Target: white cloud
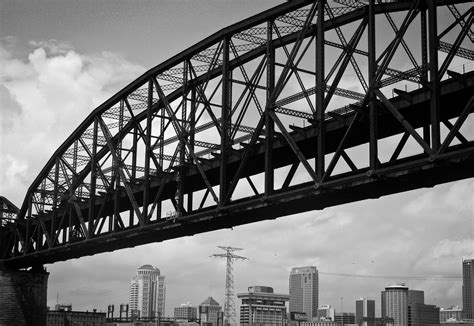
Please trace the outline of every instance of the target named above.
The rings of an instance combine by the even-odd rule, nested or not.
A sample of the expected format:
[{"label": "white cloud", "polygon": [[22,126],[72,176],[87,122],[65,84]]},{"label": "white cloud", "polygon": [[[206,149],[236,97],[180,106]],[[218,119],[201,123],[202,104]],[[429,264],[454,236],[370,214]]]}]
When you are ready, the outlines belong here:
[{"label": "white cloud", "polygon": [[106,52],[94,55],[84,54],[74,50],[71,44],[54,40],[44,41],[30,41],[29,45],[34,47],[25,55],[25,59],[19,59],[11,39],[3,40],[0,44],[0,84],[2,127],[1,150],[2,148],[1,166],[28,167],[22,171],[22,178],[16,178],[6,169],[0,170],[0,178],[7,181],[0,184],[0,193],[4,194],[8,193],[14,203],[20,205],[27,188],[54,151],[93,109],[143,72],[145,68],[127,61],[116,54]]},{"label": "white cloud", "polygon": [[41,48],[45,50],[51,55],[62,55],[66,54],[74,49],[73,45],[69,42],[59,41],[55,39],[50,39],[48,40],[32,40],[28,42],[29,45],[34,48]]}]

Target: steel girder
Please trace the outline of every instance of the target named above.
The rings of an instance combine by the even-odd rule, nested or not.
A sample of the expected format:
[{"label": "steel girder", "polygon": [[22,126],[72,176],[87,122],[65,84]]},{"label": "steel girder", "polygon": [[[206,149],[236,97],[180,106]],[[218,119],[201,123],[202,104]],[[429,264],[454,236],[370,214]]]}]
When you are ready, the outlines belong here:
[{"label": "steel girder", "polygon": [[[471,68],[473,58],[471,34],[473,8],[465,5],[454,6],[468,1],[339,1],[343,6],[336,7],[328,1],[297,0],[289,2],[226,28],[145,73],[92,112],[54,154],[30,187],[16,219],[0,228],[0,260],[13,267],[25,267],[197,233],[388,194],[473,176],[474,135],[469,131],[472,121],[474,74],[466,70],[454,71],[460,62]],[[451,21],[439,24],[438,13],[442,10],[453,12]],[[383,33],[386,41],[376,43],[378,33]],[[398,89],[408,83],[417,89]],[[418,38],[408,34],[418,30]],[[342,85],[354,83],[350,90]],[[440,58],[438,50],[448,54]]]}]

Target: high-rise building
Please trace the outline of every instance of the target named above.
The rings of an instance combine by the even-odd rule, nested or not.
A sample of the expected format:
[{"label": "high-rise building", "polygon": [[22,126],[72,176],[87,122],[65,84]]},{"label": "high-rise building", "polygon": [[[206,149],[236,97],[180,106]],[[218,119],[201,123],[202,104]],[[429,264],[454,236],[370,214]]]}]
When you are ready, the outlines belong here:
[{"label": "high-rise building", "polygon": [[463,319],[470,320],[474,319],[474,259],[470,259],[466,260],[463,260],[462,265],[463,282],[462,289],[463,315]]},{"label": "high-rise building", "polygon": [[462,309],[458,306],[452,306],[448,308],[440,308],[440,315],[439,320],[440,318],[440,323],[453,322],[462,320]]},{"label": "high-rise building", "polygon": [[311,321],[317,317],[318,307],[318,271],[316,267],[312,266],[307,266],[305,267],[298,267],[292,268],[289,278],[289,292],[290,296],[289,309],[290,312],[298,312],[306,314],[307,320]]},{"label": "high-rise building", "polygon": [[278,294],[273,292],[273,288],[265,286],[253,286],[248,288],[248,292],[237,294],[237,297],[242,300],[240,311],[240,326],[260,325],[265,326],[265,325],[280,326],[286,325],[286,307],[285,303],[289,300],[289,295],[285,294]]},{"label": "high-rise building", "polygon": [[197,319],[197,308],[189,304],[189,302],[184,304],[183,305],[182,303],[180,307],[175,307],[174,310],[174,318],[189,321]]},{"label": "high-rise building", "polygon": [[365,326],[375,326],[375,301],[373,300],[369,300],[365,298],[361,298],[358,300],[356,300],[356,317],[355,321],[358,325]]},{"label": "high-rise building", "polygon": [[408,288],[403,284],[399,285],[392,285],[385,288],[385,291],[381,291],[381,303],[382,317],[388,317],[394,319],[394,326],[408,326]]},{"label": "high-rise building", "polygon": [[330,306],[332,305],[324,305],[320,307],[319,306],[317,316],[319,321],[334,321],[335,313],[335,309]]},{"label": "high-rise building", "polygon": [[223,326],[223,315],[222,308],[217,301],[212,298],[213,297],[209,297],[199,305],[199,318],[202,326],[204,324],[211,326]]},{"label": "high-rise building", "polygon": [[150,265],[143,265],[137,269],[136,275],[131,278],[130,285],[129,301],[130,307],[131,315],[137,317],[159,317],[164,316],[165,310],[165,295],[166,289],[164,283],[165,276],[161,275],[159,269]]},{"label": "high-rise building", "polygon": [[350,324],[351,325],[355,324],[355,318],[356,318],[354,313],[345,312],[341,312],[337,313],[336,311],[335,318],[335,322],[339,323],[342,326]]}]

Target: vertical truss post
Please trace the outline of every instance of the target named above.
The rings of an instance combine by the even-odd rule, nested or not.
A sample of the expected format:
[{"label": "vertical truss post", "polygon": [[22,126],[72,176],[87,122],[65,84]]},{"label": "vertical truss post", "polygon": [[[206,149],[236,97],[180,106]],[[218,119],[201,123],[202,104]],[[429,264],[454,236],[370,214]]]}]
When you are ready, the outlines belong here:
[{"label": "vertical truss post", "polygon": [[185,140],[187,137],[186,131],[187,107],[187,95],[188,81],[187,83],[188,75],[188,62],[186,59],[183,63],[183,89],[182,104],[181,108],[182,112],[181,117],[181,129],[183,134],[179,141],[179,167],[178,169],[176,201],[177,201],[177,216],[180,217],[183,215],[184,199],[184,187],[185,179],[184,175],[185,169]]},{"label": "vertical truss post", "polygon": [[[133,135],[132,156],[132,164],[131,179],[130,181],[132,184],[135,183],[136,175],[137,155],[138,132],[138,128],[136,125],[133,131]],[[134,225],[134,219],[135,213],[133,208],[130,209],[129,218],[129,226],[130,226]]]},{"label": "vertical truss post", "polygon": [[378,131],[376,99],[373,89],[378,88],[376,81],[377,68],[376,61],[376,37],[375,14],[375,0],[370,0],[368,8],[369,13],[368,18],[368,63],[369,93],[369,109],[370,129],[369,152],[369,161],[370,171],[373,171],[377,169],[378,157],[378,145],[377,141],[378,137]]},{"label": "vertical truss post", "polygon": [[274,109],[273,103],[269,103],[272,101],[272,95],[275,85],[275,48],[273,42],[273,20],[267,21],[267,78],[266,99],[267,103],[265,113],[265,166],[265,195],[270,195],[274,189],[274,173],[272,161],[273,140],[274,134],[274,123],[268,111]]},{"label": "vertical truss post", "polygon": [[59,173],[60,165],[59,158],[56,158],[55,168],[54,185],[53,204],[53,208],[57,208],[56,207],[58,203],[57,202],[59,183],[58,185],[59,179]]},{"label": "vertical truss post", "polygon": [[325,44],[324,35],[324,10],[326,0],[319,0],[318,4],[317,13],[316,48],[316,85],[317,89],[316,94],[316,116],[318,137],[317,138],[317,150],[315,162],[316,166],[315,168],[318,182],[321,182],[324,174],[325,168],[325,108],[324,103],[326,87],[325,84],[325,59],[324,42]]},{"label": "vertical truss post", "polygon": [[148,215],[148,211],[150,180],[149,169],[150,171],[150,155],[152,150],[151,146],[152,120],[153,91],[153,82],[151,78],[148,82],[148,101],[146,123],[145,155],[144,170],[144,180],[143,203],[143,210],[142,215],[145,219]]},{"label": "vertical truss post", "polygon": [[78,145],[78,140],[74,141],[73,150],[73,159],[72,166],[75,173],[77,170],[77,163]]},{"label": "vertical truss post", "polygon": [[437,9],[435,3],[432,1],[426,1],[428,6],[429,43],[430,71],[431,97],[430,112],[431,110],[431,136],[432,142],[431,146],[434,151],[437,151],[440,145],[440,91],[438,67],[438,45],[439,41],[437,35]]},{"label": "vertical truss post", "polygon": [[[193,87],[191,91],[191,104],[190,113],[189,134],[189,138],[190,150],[194,152],[195,133],[196,113],[196,89]],[[189,191],[187,199],[187,212],[191,212],[193,208],[193,192]],[[188,162],[192,163],[192,156],[191,155]]]},{"label": "vertical truss post", "polygon": [[[97,151],[98,129],[98,123],[97,119],[94,119],[93,128],[93,140],[92,147],[91,170],[91,180],[90,184],[89,203],[89,217],[88,215],[89,230],[92,230],[94,216],[95,214],[96,185],[97,173],[97,164],[96,157]],[[89,234],[92,236],[94,233]]]},{"label": "vertical truss post", "polygon": [[[421,50],[422,68],[420,77],[423,83],[428,83],[427,65],[428,67],[428,55],[427,32],[426,8],[423,7],[420,12],[421,28]],[[431,142],[430,137],[430,129],[428,124],[423,127],[423,137],[428,146]]]},{"label": "vertical truss post", "polygon": [[[120,219],[119,215],[120,181],[120,174],[118,170],[120,167],[118,163],[119,162],[115,162],[115,167],[114,171],[115,177],[114,202],[114,220],[117,221]],[[119,134],[122,130],[123,126],[124,104],[124,100],[120,101],[119,118]],[[122,137],[119,137],[119,140],[117,145],[118,153],[119,157],[122,157]]]},{"label": "vertical truss post", "polygon": [[[58,185],[59,179],[60,158],[58,157],[56,160],[55,169],[54,184],[53,205],[53,209],[56,209],[58,205],[58,201],[57,200],[58,196],[59,184]],[[50,234],[53,235],[55,234],[55,220],[58,215],[57,210],[53,213],[51,223]]]},{"label": "vertical truss post", "polygon": [[[159,132],[161,139],[160,138],[159,155],[159,167],[163,172],[164,170],[164,151],[165,123],[166,110],[165,105],[162,105],[161,112],[160,124],[160,128]],[[162,203],[161,199],[158,199],[157,209],[157,215],[158,219],[161,218],[162,210]]]},{"label": "vertical truss post", "polygon": [[230,75],[231,73],[229,63],[230,39],[226,36],[223,41],[222,76],[222,111],[221,115],[222,119],[221,126],[221,146],[220,169],[220,187],[219,204],[222,206],[226,204],[225,200],[229,186],[227,164],[229,152],[231,125],[231,80]]}]

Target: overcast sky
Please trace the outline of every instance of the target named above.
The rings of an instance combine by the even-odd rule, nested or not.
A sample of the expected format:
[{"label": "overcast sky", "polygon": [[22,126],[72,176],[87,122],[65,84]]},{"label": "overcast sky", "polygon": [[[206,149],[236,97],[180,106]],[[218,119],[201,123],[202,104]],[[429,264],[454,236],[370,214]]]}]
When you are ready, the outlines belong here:
[{"label": "overcast sky", "polygon": [[[288,293],[288,276],[292,266],[315,265],[320,272],[320,304],[330,304],[338,310],[355,311],[355,300],[362,296],[377,300],[377,314],[380,314],[380,292],[386,285],[404,280],[402,276],[461,276],[461,258],[473,258],[474,212],[474,181],[470,179],[434,187],[282,218],[210,233],[47,265],[49,273],[48,305],[54,306],[58,293],[60,302],[71,303],[76,310],[106,309],[108,304],[128,303],[129,280],[139,265],[150,264],[157,266],[165,276],[167,289],[166,310],[171,316],[173,307],[188,301],[195,306],[212,295],[222,306],[224,302],[225,262],[208,256],[220,252],[216,245],[227,245],[245,248],[241,253],[250,261],[237,262],[234,267],[236,292],[243,292],[250,285],[271,285],[276,292]],[[0,194],[20,206],[28,187],[53,152],[94,108],[143,72],[225,26],[283,2],[274,0],[256,1],[191,0],[131,1],[92,0],[76,1],[0,0],[0,113],[1,117]],[[461,305],[461,280],[405,280],[409,288],[425,290],[425,302],[440,306]],[[322,273],[338,273],[388,277],[384,278],[342,277]]]}]

